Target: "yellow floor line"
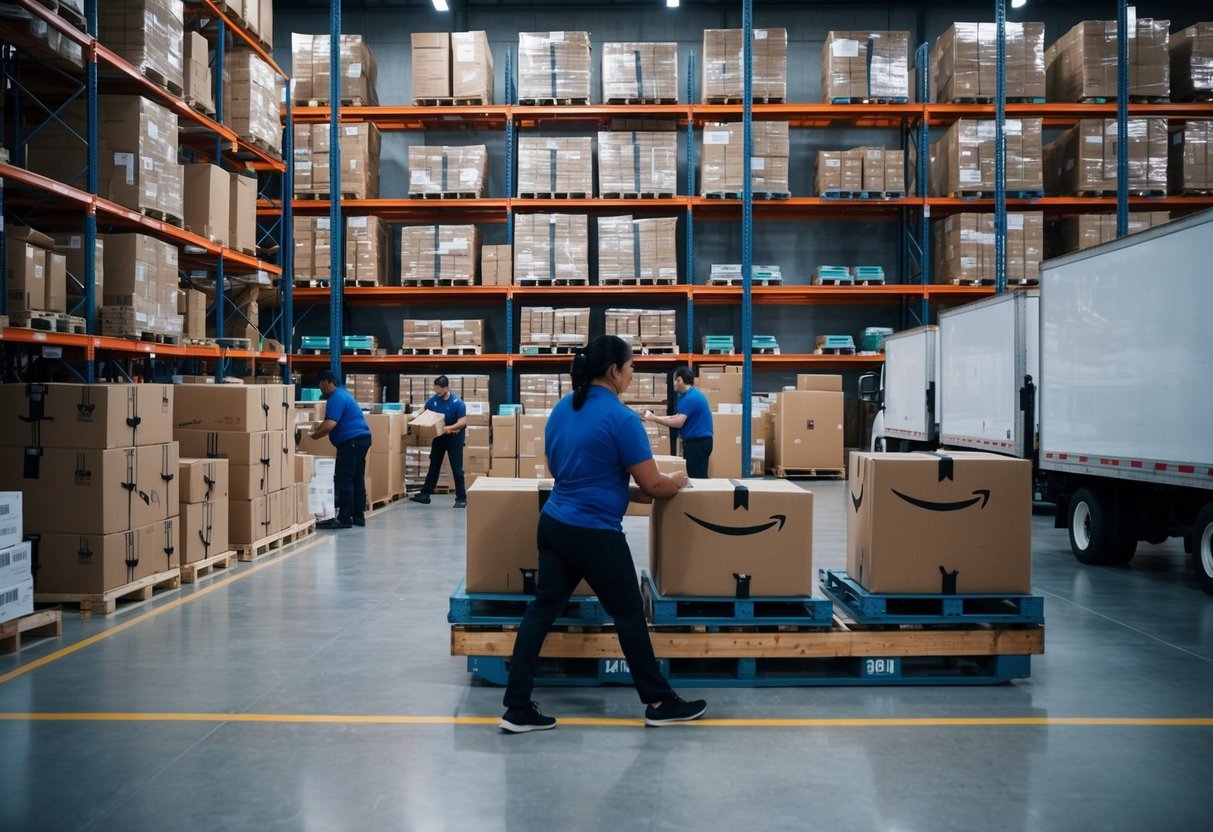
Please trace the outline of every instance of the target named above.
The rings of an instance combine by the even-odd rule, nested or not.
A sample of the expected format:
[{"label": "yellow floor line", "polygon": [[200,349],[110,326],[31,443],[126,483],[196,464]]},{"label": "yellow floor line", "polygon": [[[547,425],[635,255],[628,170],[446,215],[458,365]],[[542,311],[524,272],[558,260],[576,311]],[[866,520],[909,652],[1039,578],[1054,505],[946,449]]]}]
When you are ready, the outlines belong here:
[{"label": "yellow floor line", "polygon": [[278,556],[245,570],[240,571],[228,579],[210,585],[151,610],[119,625],[82,640],[8,672],[0,676],[0,685],[10,681],[32,671],[127,630],[143,622],[187,604],[218,590],[225,588],[262,570],[284,562],[322,542],[320,537],[298,547],[287,551]]},{"label": "yellow floor line", "polygon": [[[1150,718],[1146,717],[962,717],[958,718],[825,718],[799,719],[706,719],[682,725],[689,727],[750,728],[963,727],[1213,727],[1213,717]],[[0,722],[169,722],[358,725],[403,725],[476,726],[497,725],[499,717],[452,717],[433,716],[216,713],[0,713]],[[600,727],[635,727],[643,724],[642,719],[596,718],[560,718],[560,725]]]}]

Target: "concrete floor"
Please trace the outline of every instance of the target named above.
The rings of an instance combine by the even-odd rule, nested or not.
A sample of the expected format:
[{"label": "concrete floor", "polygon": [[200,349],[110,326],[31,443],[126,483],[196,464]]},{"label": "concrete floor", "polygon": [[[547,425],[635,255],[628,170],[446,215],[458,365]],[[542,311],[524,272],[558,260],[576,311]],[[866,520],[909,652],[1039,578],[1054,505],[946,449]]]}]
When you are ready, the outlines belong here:
[{"label": "concrete floor", "polygon": [[[471,684],[462,659],[448,656],[447,598],[463,573],[463,518],[445,497],[428,507],[404,504],[373,517],[367,529],[325,534],[297,550],[103,617],[66,616],[63,639],[38,641],[18,656],[0,656],[0,830],[515,830],[975,830],[1194,829],[1204,827],[1213,750],[1213,602],[1200,591],[1179,543],[1143,548],[1129,570],[1081,568],[1047,516],[1035,519],[1034,588],[1046,599],[1047,653],[1034,659],[1031,679],[993,688],[847,688],[682,690],[709,698],[709,716],[724,721],[667,730],[614,722],[517,737],[496,730],[501,690]],[[544,710],[559,717],[639,718],[642,709],[629,688],[538,689]],[[815,561],[826,568],[844,566],[844,486],[815,482]],[[1002,725],[841,724],[750,727],[730,721],[753,718],[896,721],[958,717],[1002,719]],[[1129,718],[1131,725],[1006,724],[1017,718]],[[637,563],[647,550],[644,520],[627,520]],[[1150,724],[1166,718],[1204,718],[1201,725]]]}]

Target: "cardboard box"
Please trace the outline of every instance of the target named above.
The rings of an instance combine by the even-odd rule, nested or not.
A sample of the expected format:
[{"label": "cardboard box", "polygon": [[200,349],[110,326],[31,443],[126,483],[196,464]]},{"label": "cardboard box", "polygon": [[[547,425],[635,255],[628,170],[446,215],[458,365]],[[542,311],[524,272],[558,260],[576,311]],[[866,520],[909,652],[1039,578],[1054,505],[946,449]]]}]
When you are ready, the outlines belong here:
[{"label": "cardboard box", "polygon": [[230,174],[229,228],[227,245],[234,250],[252,254],[257,252],[257,228],[256,217],[257,183],[255,177],[245,176],[234,172]]},{"label": "cardboard box", "polygon": [[[682,457],[665,454],[654,454],[654,460],[661,474],[686,473],[686,462]],[[625,516],[650,516],[652,511],[652,503],[629,502]],[[634,478],[630,485],[635,486]]]},{"label": "cardboard box", "polygon": [[661,594],[735,597],[739,586],[735,574],[750,575],[749,590],[750,597],[810,596],[812,592],[812,494],[787,481],[746,481],[743,485],[723,479],[696,480],[673,497],[654,501],[650,529],[650,570]]},{"label": "cardboard box", "polygon": [[287,413],[293,402],[293,388],[282,385],[210,385],[182,385],[176,389],[174,429],[229,432],[241,432],[285,430],[288,422]]},{"label": "cardboard box", "polygon": [[591,46],[589,32],[553,32],[519,33],[518,62],[518,101],[562,99],[589,99],[591,83]]},{"label": "cardboard box", "polygon": [[[1116,21],[1081,21],[1049,47],[1045,55],[1049,100],[1073,102],[1098,98],[1115,100],[1118,94],[1117,79],[1118,50]],[[1129,95],[1167,99],[1170,95],[1169,21],[1137,17],[1135,32],[1129,37]]]},{"label": "cardboard box", "polygon": [[230,217],[232,177],[228,172],[214,165],[206,164],[190,164],[184,166],[184,184],[185,228],[213,242],[226,247],[231,229]]},{"label": "cardboard box", "polygon": [[[55,251],[66,256],[67,280],[67,298],[69,309],[83,300],[86,263],[90,258],[85,255],[83,234],[57,233],[53,235],[55,242]],[[91,259],[94,270],[94,297],[99,305],[104,297],[104,240],[98,234],[94,254]]]},{"label": "cardboard box", "polygon": [[367,456],[367,471],[370,472],[372,487],[368,495],[371,501],[376,502],[404,492],[404,459],[402,454],[372,453]]},{"label": "cardboard box", "polygon": [[[997,29],[994,23],[958,22],[949,27],[936,41],[930,55],[931,88],[936,102],[957,102],[974,99],[991,99],[996,95]],[[1045,27],[1041,22],[1007,22],[1005,26],[1006,85],[1005,94],[1008,99],[1044,99],[1046,95],[1046,57],[1044,45]]]},{"label": "cardboard box", "polygon": [[589,137],[563,137],[557,138],[525,135],[519,138],[518,153],[518,192],[519,196],[550,194],[580,194],[593,197],[593,139]]},{"label": "cardboard box", "polygon": [[24,534],[23,495],[20,490],[0,492],[0,549],[5,549],[21,544]]},{"label": "cardboard box", "polygon": [[[703,103],[713,103],[721,99],[739,99],[744,95],[743,54],[743,30],[739,29],[705,30],[703,34]],[[753,58],[752,91],[754,99],[773,99],[776,104],[786,99],[787,73],[787,29],[757,29],[753,31]]]},{"label": "cardboard box", "polygon": [[845,465],[843,456],[844,432],[843,396],[841,392],[797,391],[780,393],[775,413],[775,459],[777,465],[787,469],[842,469]]},{"label": "cardboard box", "polygon": [[188,564],[230,551],[229,532],[229,504],[225,498],[211,501],[183,504],[179,525],[181,537],[179,552],[181,563]]},{"label": "cardboard box", "polygon": [[797,390],[804,391],[842,392],[842,376],[825,374],[797,374]]},{"label": "cardboard box", "polygon": [[607,103],[632,103],[637,100],[676,103],[679,97],[678,72],[678,44],[674,42],[652,43],[621,42],[603,44],[602,77],[603,101]]},{"label": "cardboard box", "polygon": [[414,32],[411,36],[411,58],[413,93],[414,104],[423,99],[452,97],[450,34],[445,32],[437,33],[420,33]]},{"label": "cardboard box", "polygon": [[0,591],[32,576],[32,547],[30,542],[20,542],[14,545],[0,549]]},{"label": "cardboard box", "polygon": [[479,99],[480,103],[488,105],[493,103],[494,85],[494,63],[487,35],[485,31],[451,32],[451,95],[457,99]]},{"label": "cardboard box", "polygon": [[[743,477],[741,445],[742,413],[712,413],[713,429],[713,449],[709,461],[708,477],[715,478]],[[763,475],[765,468],[766,454],[763,417],[754,415],[751,419],[750,465],[746,475]]]},{"label": "cardboard box", "polygon": [[422,438],[432,440],[443,436],[445,432],[445,415],[436,411],[423,411],[411,416],[408,425],[408,434]]},{"label": "cardboard box", "polygon": [[0,624],[32,613],[34,609],[33,579],[31,577],[4,588],[4,592],[0,593]]},{"label": "cardboard box", "polygon": [[296,524],[305,524],[309,522],[314,518],[311,512],[310,503],[310,484],[306,483],[298,483],[295,487],[296,517]]},{"label": "cardboard box", "polygon": [[212,74],[210,68],[208,43],[205,37],[197,32],[186,32],[183,41],[185,65],[183,76],[184,98],[202,105],[202,109],[209,113],[215,113],[214,88]]},{"label": "cardboard box", "polygon": [[30,229],[22,229],[20,234],[16,229],[9,229],[6,233],[6,256],[8,309],[11,314],[44,310],[47,298],[46,277],[46,251],[54,245],[52,239]]},{"label": "cardboard box", "polygon": [[945,456],[921,453],[851,454],[848,511],[848,574],[873,593],[1029,593],[1031,589],[1031,539],[1032,471],[1030,462],[991,454],[953,451]]},{"label": "cardboard box", "polygon": [[283,512],[281,492],[277,491],[247,501],[235,500],[229,501],[229,537],[231,545],[248,545],[274,535],[283,530]]},{"label": "cardboard box", "polygon": [[1192,99],[1201,94],[1213,93],[1213,21],[1195,24],[1172,34],[1169,45],[1172,100],[1181,101]]},{"label": "cardboard box", "polygon": [[50,533],[42,535],[39,544],[39,567],[37,573],[37,590],[39,594],[100,594],[179,566],[176,555],[165,553],[165,539],[166,525],[173,536],[170,548],[176,549],[177,523],[176,518],[168,521],[164,520],[138,528],[110,534],[86,533]]},{"label": "cardboard box", "polygon": [[47,447],[77,449],[90,448],[103,449],[164,444],[172,439],[173,386],[152,384],[126,385],[91,385],[69,384],[25,385],[14,384],[0,386],[0,445]]},{"label": "cardboard box", "polygon": [[909,65],[909,31],[865,31],[829,31],[822,49],[822,100],[827,103],[840,99],[904,99],[907,94],[907,76]]},{"label": "cardboard box", "polygon": [[187,457],[182,457],[179,462],[180,480],[180,502],[186,504],[191,504],[223,500],[229,498],[230,476],[228,460]]},{"label": "cardboard box", "polygon": [[406,432],[406,416],[402,413],[383,413],[379,414],[367,414],[365,418],[372,435],[372,441],[371,452],[377,454],[390,454],[400,456],[403,452],[403,438]]}]

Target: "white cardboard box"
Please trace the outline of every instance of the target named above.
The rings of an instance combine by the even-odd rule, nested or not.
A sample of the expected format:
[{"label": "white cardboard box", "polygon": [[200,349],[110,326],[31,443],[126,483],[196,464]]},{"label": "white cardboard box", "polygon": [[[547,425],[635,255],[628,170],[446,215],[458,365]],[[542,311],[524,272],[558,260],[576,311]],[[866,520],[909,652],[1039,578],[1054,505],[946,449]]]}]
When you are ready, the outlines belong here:
[{"label": "white cardboard box", "polygon": [[6,587],[32,577],[32,548],[30,543],[25,542],[14,546],[0,549],[0,587]]},{"label": "white cardboard box", "polygon": [[22,492],[0,492],[0,549],[14,546],[21,543],[23,538],[23,509]]},{"label": "white cardboard box", "polygon": [[13,585],[6,587],[0,587],[0,624],[32,613],[34,609],[33,578],[29,577]]}]

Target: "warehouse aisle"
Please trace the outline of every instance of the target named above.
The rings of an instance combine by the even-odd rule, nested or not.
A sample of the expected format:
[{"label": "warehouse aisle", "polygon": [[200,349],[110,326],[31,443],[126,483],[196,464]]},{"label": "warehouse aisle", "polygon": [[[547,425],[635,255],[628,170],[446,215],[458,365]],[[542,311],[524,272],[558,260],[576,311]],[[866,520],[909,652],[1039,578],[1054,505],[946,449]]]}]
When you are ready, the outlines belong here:
[{"label": "warehouse aisle", "polygon": [[[547,734],[507,737],[496,729],[501,690],[470,684],[463,660],[450,657],[445,601],[463,573],[463,521],[446,496],[429,507],[401,505],[372,518],[368,527],[320,537],[293,552],[104,619],[66,618],[65,637],[0,660],[0,829],[233,829],[730,830],[757,824],[764,829],[1041,829],[1199,826],[1195,801],[1213,765],[1213,725],[1014,725],[997,720],[1108,717],[1141,719],[1213,717],[1213,604],[1199,591],[1178,546],[1145,547],[1130,571],[1079,568],[1050,518],[1036,517],[1034,585],[1046,598],[1047,654],[1034,660],[1032,679],[999,688],[704,689],[713,722],[668,729],[642,729],[640,704],[631,688],[538,689],[544,710],[562,718],[606,718],[596,725],[566,724]],[[817,564],[842,567],[845,493],[842,483],[814,483]],[[23,674],[19,669],[78,640],[124,628]],[[628,533],[639,564],[647,554],[644,520],[628,518]],[[91,714],[89,719],[30,719],[27,714]],[[957,718],[995,720],[983,725],[930,722]],[[783,720],[770,726],[741,720]]]}]

